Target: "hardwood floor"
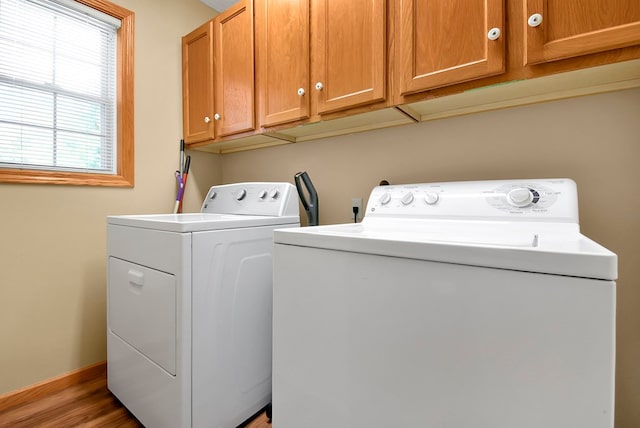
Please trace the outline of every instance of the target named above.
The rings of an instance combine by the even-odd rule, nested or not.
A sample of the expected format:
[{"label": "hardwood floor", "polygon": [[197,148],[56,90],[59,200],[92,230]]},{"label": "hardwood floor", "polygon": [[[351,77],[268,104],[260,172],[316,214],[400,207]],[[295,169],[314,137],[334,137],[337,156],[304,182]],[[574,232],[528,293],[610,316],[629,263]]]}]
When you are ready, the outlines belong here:
[{"label": "hardwood floor", "polygon": [[[33,428],[102,427],[134,428],[143,427],[131,414],[108,390],[106,386],[106,375],[98,378],[89,380],[37,398],[5,408],[0,407],[0,427],[23,428]],[[245,428],[271,428],[264,412],[248,424]]]}]

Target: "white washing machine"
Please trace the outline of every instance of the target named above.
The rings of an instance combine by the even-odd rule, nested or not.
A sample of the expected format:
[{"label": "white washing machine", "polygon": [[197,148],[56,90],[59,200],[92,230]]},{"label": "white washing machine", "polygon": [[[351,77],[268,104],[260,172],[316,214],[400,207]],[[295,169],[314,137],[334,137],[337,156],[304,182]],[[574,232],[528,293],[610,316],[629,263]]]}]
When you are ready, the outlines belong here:
[{"label": "white washing machine", "polygon": [[108,388],[147,427],[192,427],[225,428],[236,427],[268,404],[271,398],[272,259],[273,229],[299,226],[298,203],[295,187],[287,183],[242,183],[211,187],[202,206],[201,213],[187,214],[116,216],[108,217]]},{"label": "white washing machine", "polygon": [[567,179],[541,179],[381,186],[372,191],[362,223],[279,230],[274,233],[273,416],[277,428],[387,428],[391,427],[558,428],[613,428],[614,395],[616,255],[579,233],[576,183]]}]

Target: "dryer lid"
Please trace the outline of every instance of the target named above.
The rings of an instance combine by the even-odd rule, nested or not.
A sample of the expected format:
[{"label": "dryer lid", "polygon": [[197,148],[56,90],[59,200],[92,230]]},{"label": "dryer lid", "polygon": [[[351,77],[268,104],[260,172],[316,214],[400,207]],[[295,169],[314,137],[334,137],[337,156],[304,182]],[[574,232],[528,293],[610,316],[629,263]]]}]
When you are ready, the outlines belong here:
[{"label": "dryer lid", "polygon": [[267,226],[273,226],[299,224],[299,216],[283,216],[279,217],[198,213],[190,213],[188,214],[158,214],[144,215],[110,216],[107,218],[108,224],[166,231],[175,232],[191,232],[217,230],[232,229]]},{"label": "dryer lid", "polygon": [[135,215],[111,216],[107,218],[108,224],[177,232],[190,232],[281,225],[294,225],[299,224],[299,216],[297,196],[293,185],[285,182],[248,182],[214,186],[210,188],[202,204],[201,213]]}]

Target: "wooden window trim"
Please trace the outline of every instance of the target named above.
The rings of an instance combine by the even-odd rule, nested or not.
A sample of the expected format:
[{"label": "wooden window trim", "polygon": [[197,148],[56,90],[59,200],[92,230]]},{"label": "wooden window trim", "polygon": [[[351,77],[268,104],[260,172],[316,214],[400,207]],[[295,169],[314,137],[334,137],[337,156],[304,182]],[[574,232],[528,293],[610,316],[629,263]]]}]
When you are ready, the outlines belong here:
[{"label": "wooden window trim", "polygon": [[44,171],[13,169],[0,169],[0,182],[52,184],[82,185],[116,187],[134,187],[134,23],[135,13],[105,0],[75,0],[80,3],[109,15],[121,21],[121,26],[117,34],[117,155],[117,174],[70,173],[54,171]]}]

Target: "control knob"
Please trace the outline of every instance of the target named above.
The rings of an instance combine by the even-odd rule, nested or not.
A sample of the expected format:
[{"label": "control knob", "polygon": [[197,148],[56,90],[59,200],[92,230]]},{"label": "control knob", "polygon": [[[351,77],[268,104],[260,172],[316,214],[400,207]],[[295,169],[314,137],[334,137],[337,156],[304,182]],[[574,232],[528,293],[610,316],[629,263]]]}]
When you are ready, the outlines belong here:
[{"label": "control knob", "polygon": [[267,191],[263,190],[261,190],[258,195],[259,199],[263,199],[264,200],[267,196]]},{"label": "control knob", "polygon": [[519,188],[515,188],[511,190],[507,193],[507,201],[512,205],[516,207],[525,207],[530,204],[534,201],[534,191],[528,188],[521,187]]},{"label": "control knob", "polygon": [[245,189],[242,189],[236,196],[236,200],[240,201],[244,199],[245,198],[247,193]]},{"label": "control knob", "polygon": [[404,205],[409,205],[414,199],[414,195],[410,192],[403,195],[403,197],[401,199],[401,203]]},{"label": "control knob", "polygon": [[425,202],[429,205],[433,205],[437,203],[439,199],[439,197],[438,193],[432,192],[427,192],[425,195]]},{"label": "control knob", "polygon": [[389,203],[391,200],[391,195],[387,192],[386,192],[380,197],[379,201],[381,205],[385,205]]},{"label": "control knob", "polygon": [[279,191],[276,189],[272,189],[269,194],[269,197],[272,199],[277,199],[279,195]]}]

